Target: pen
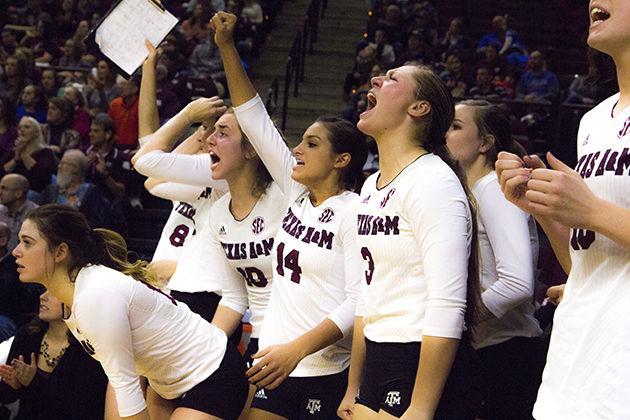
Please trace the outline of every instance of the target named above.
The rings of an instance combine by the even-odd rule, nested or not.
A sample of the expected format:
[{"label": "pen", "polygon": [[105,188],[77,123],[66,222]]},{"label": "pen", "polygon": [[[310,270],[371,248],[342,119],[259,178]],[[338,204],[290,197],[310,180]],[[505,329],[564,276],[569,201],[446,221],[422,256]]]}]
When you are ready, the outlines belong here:
[{"label": "pen", "polygon": [[150,2],[155,6],[162,12],[166,11],[165,10],[164,6],[162,5],[160,0],[147,0]]}]

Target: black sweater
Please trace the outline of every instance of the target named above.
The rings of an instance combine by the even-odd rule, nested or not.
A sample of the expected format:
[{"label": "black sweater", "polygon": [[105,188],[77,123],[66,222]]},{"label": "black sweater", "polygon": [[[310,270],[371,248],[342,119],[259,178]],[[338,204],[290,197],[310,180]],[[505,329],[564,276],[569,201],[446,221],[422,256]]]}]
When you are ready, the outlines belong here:
[{"label": "black sweater", "polygon": [[[103,419],[104,403],[107,379],[99,363],[88,355],[74,337],[69,338],[70,345],[52,373],[44,374],[39,370],[31,383],[28,387],[15,390],[5,383],[0,381],[0,402],[9,403],[20,399],[20,409],[16,420],[32,420],[75,419],[79,420]],[[32,331],[32,323],[18,330],[12,345],[7,363],[22,354],[27,364],[31,353],[38,355],[41,342],[47,326],[38,331]]]}]

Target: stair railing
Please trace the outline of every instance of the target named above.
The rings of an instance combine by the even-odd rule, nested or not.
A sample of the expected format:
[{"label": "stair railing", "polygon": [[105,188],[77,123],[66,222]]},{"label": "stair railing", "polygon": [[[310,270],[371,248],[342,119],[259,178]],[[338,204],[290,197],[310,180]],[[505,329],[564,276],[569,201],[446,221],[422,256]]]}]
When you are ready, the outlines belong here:
[{"label": "stair railing", "polygon": [[309,4],[303,24],[302,29],[298,30],[294,38],[292,46],[288,56],[285,70],[283,103],[282,110],[281,129],[285,131],[288,109],[288,102],[291,86],[293,83],[293,97],[299,97],[299,84],[304,81],[305,67],[305,58],[307,51],[310,56],[313,52],[313,45],[317,41],[319,26],[319,22],[324,16],[324,10],[327,6],[327,0],[312,0]]}]

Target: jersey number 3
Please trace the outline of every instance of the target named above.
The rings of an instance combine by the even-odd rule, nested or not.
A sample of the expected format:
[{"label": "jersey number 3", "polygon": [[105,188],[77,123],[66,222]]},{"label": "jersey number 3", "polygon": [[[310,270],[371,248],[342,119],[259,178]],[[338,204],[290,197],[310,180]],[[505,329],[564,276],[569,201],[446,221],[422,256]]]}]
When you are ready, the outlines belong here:
[{"label": "jersey number 3", "polygon": [[299,265],[299,251],[293,250],[286,254],[286,257],[284,254],[285,243],[279,243],[277,249],[277,268],[276,270],[279,275],[284,276],[285,268],[292,271],[291,276],[291,280],[299,285],[300,282],[302,270]]}]

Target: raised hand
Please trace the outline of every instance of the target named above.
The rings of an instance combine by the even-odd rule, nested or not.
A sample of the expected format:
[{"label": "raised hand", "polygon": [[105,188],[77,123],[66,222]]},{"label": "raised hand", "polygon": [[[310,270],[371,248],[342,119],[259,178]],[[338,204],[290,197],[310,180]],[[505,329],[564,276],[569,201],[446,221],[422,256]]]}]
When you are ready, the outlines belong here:
[{"label": "raised hand", "polygon": [[190,124],[202,122],[208,120],[208,119],[217,117],[223,114],[227,109],[222,99],[216,96],[209,98],[200,98],[191,102],[185,107],[185,111],[190,123]]},{"label": "raised hand", "polygon": [[143,65],[151,66],[153,69],[156,66],[163,52],[162,48],[155,48],[149,40],[145,39],[145,46],[149,53]]},{"label": "raised hand", "polygon": [[219,48],[233,44],[233,35],[237,20],[236,16],[232,14],[220,11],[213,16],[210,22],[211,27],[214,32],[214,40]]},{"label": "raised hand", "polygon": [[30,363],[26,363],[23,356],[21,354],[18,359],[14,359],[12,363],[15,370],[15,375],[17,379],[22,386],[29,386],[35,376],[37,369],[37,359],[34,353],[31,353]]}]

